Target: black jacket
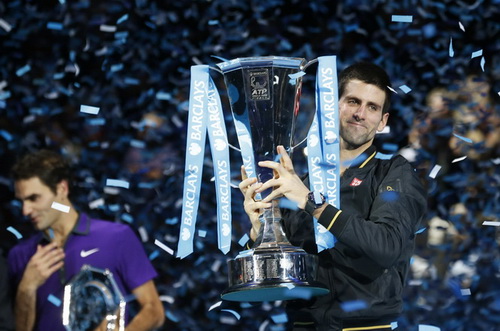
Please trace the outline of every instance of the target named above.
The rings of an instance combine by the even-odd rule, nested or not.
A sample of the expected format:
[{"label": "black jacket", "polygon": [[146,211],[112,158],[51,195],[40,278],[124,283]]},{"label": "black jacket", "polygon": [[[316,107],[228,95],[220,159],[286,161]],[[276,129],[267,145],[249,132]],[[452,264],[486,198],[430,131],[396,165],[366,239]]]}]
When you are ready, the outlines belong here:
[{"label": "black jacket", "polygon": [[[375,157],[377,153],[375,147],[371,146],[345,171],[341,178],[340,189],[340,210],[330,205],[325,210],[318,221],[333,233],[338,240],[333,248],[319,253],[319,263],[318,280],[330,287],[330,294],[307,301],[293,301],[288,303],[288,307],[299,322],[315,321],[316,326],[322,326],[326,329],[343,321],[344,327],[369,324],[373,321],[382,321],[395,320],[402,310],[402,294],[414,246],[415,233],[424,217],[427,203],[424,189],[412,166],[400,155],[387,160]],[[292,244],[303,248],[310,253],[317,253],[311,217],[303,211],[283,210],[284,230]],[[368,308],[352,311],[344,311],[340,304],[361,299]]]}]

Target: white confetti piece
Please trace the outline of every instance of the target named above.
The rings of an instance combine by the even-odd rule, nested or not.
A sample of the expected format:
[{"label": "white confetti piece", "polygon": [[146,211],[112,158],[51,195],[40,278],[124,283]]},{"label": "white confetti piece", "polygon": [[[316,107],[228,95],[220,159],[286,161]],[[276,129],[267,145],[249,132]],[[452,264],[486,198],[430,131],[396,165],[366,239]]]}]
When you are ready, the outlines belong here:
[{"label": "white confetti piece", "polygon": [[55,209],[65,213],[69,213],[70,209],[70,207],[66,205],[62,204],[59,203],[54,201],[51,206],[52,209]]},{"label": "white confetti piece", "polygon": [[95,115],[99,113],[100,108],[98,107],[91,106],[85,105],[81,105],[80,108],[80,112],[85,113],[91,114]]},{"label": "white confetti piece", "polygon": [[174,251],[170,248],[164,244],[160,241],[156,239],[155,240],[155,245],[156,245],[171,255],[173,255]]},{"label": "white confetti piece", "polygon": [[496,227],[500,226],[500,221],[485,221],[481,224],[487,226],[496,226]]},{"label": "white confetti piece", "polygon": [[95,209],[99,207],[104,205],[104,199],[102,198],[101,198],[94,200],[89,203],[89,208],[91,209]]},{"label": "white confetti piece", "polygon": [[442,167],[439,165],[435,165],[431,171],[429,175],[429,177],[434,178],[435,178],[438,173],[441,169]]},{"label": "white confetti piece", "polygon": [[466,156],[461,156],[463,157],[455,158],[456,159],[452,160],[452,163],[454,163],[462,161],[466,159],[468,157]]},{"label": "white confetti piece", "polygon": [[149,239],[148,233],[146,229],[142,226],[140,227],[139,227],[138,231],[140,235],[142,242],[147,242]]},{"label": "white confetti piece", "polygon": [[116,26],[108,25],[100,25],[100,31],[107,32],[116,32],[117,29]]},{"label": "white confetti piece", "polygon": [[4,20],[0,18],[0,27],[4,29],[6,32],[10,32],[12,28],[10,24]]},{"label": "white confetti piece", "polygon": [[173,304],[175,301],[174,297],[166,295],[163,295],[159,296],[159,299],[164,302],[171,303],[169,304]]},{"label": "white confetti piece", "polygon": [[213,310],[215,308],[219,307],[222,303],[222,301],[218,301],[218,302],[212,305],[208,310],[209,311]]},{"label": "white confetti piece", "polygon": [[442,330],[438,327],[429,325],[419,324],[418,329],[418,331],[439,331]]},{"label": "white confetti piece", "polygon": [[462,23],[459,21],[459,26],[462,31],[465,32],[465,29]]},{"label": "white confetti piece", "polygon": [[391,91],[396,94],[398,94],[396,90],[389,86],[386,87]]},{"label": "white confetti piece", "polygon": [[127,181],[115,179],[107,179],[106,182],[106,186],[116,187],[120,187],[128,189],[129,188],[129,184]]},{"label": "white confetti piece", "polygon": [[461,293],[464,297],[465,296],[471,295],[471,293],[470,289],[466,288],[468,289],[461,289]]},{"label": "white confetti piece", "polygon": [[482,71],[484,72],[485,60],[484,56],[483,58],[482,56],[480,64],[481,66]]}]

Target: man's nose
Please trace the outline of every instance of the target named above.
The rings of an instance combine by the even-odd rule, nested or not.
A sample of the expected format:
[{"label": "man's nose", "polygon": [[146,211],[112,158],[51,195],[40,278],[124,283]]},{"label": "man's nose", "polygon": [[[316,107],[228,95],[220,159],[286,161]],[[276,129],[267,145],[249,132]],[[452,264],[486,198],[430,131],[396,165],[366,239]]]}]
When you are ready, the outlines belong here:
[{"label": "man's nose", "polygon": [[22,206],[22,212],[24,216],[28,216],[30,215],[32,211],[32,207],[30,203],[24,202]]},{"label": "man's nose", "polygon": [[356,110],[354,114],[353,115],[357,120],[361,120],[365,118],[366,110],[366,106],[364,105],[360,105]]}]

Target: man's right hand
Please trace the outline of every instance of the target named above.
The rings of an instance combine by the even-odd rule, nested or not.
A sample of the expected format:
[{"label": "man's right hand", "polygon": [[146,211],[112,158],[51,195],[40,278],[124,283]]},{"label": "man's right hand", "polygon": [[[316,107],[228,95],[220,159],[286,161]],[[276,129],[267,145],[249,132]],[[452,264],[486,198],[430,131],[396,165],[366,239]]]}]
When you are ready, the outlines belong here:
[{"label": "man's right hand", "polygon": [[51,243],[45,246],[38,245],[36,253],[31,258],[27,265],[20,285],[28,289],[35,290],[45,283],[46,280],[56,271],[63,267],[65,255],[63,249],[58,247],[55,243]]},{"label": "man's right hand", "polygon": [[268,208],[272,206],[272,203],[266,203],[259,201],[255,201],[255,190],[262,186],[262,183],[258,183],[256,177],[248,178],[245,170],[243,166],[241,168],[242,181],[239,185],[240,190],[244,196],[244,209],[251,221],[252,225],[252,229],[250,232],[250,236],[253,241],[255,241],[257,237],[261,225],[259,217],[264,208]]}]

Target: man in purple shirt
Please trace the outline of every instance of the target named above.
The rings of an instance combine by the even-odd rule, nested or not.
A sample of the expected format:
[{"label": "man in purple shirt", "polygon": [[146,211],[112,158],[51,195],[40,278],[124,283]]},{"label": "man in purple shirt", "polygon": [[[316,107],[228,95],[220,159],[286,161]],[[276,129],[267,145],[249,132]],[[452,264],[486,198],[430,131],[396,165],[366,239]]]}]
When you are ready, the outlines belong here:
[{"label": "man in purple shirt", "polygon": [[27,216],[39,233],[20,243],[10,250],[8,258],[10,275],[17,288],[15,295],[15,310],[16,330],[65,330],[62,323],[62,304],[64,287],[80,270],[84,264],[100,269],[107,269],[112,273],[117,284],[123,295],[128,296],[131,292],[141,308],[127,326],[127,330],[149,330],[160,327],[164,321],[164,310],[153,281],[157,274],[149,261],[139,240],[128,226],[90,218],[85,214],[79,214],[74,208],[69,198],[70,166],[59,154],[45,150],[25,155],[14,165],[13,170],[16,197],[23,202],[23,215]]}]

